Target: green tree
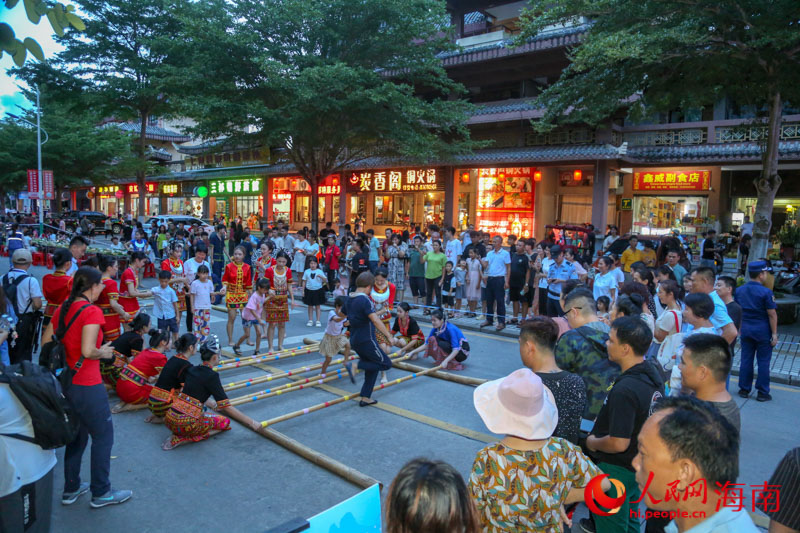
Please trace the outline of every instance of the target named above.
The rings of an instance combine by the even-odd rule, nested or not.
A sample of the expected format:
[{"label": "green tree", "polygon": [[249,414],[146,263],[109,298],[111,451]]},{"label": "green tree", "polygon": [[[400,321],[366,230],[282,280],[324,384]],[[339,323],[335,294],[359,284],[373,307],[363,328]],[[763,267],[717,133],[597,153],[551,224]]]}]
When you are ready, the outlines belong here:
[{"label": "green tree", "polygon": [[[50,138],[42,147],[42,169],[53,171],[56,202],[54,206],[56,211],[60,210],[60,197],[65,187],[82,185],[87,181],[96,184],[101,184],[139,164],[132,151],[130,135],[115,127],[100,127],[102,116],[88,110],[78,110],[73,106],[63,104],[43,90],[41,96],[42,113],[41,125]],[[0,194],[20,190],[26,183],[26,169],[37,168],[37,139],[35,130],[10,117],[0,121]],[[28,110],[21,116],[34,124],[36,119],[34,110]]]},{"label": "green tree", "polygon": [[[79,31],[86,29],[83,22],[74,12],[76,8],[72,5],[64,5],[59,2],[47,2],[43,0],[23,0],[26,15],[33,24],[38,24],[43,16],[47,17],[55,33],[60,36],[65,35],[65,30],[71,26]],[[3,53],[10,55],[18,67],[22,67],[29,52],[40,61],[44,61],[44,54],[41,47],[36,40],[30,37],[20,40],[16,35],[12,27],[7,23],[0,23],[0,59]],[[19,0],[5,0],[4,4],[6,9],[10,10],[18,5]]]},{"label": "green tree", "polygon": [[602,123],[625,107],[632,118],[645,116],[653,111],[697,108],[726,98],[759,111],[755,122],[764,126],[761,175],[753,184],[757,196],[751,257],[765,257],[769,239],[773,202],[781,182],[778,172],[778,146],[784,102],[800,104],[800,32],[796,26],[800,16],[800,4],[795,0],[629,0],[534,0],[522,17],[521,42],[549,27],[588,21],[590,26],[580,45],[571,51],[571,63],[558,80],[539,95],[539,103],[547,109],[539,127],[548,127],[565,122]]},{"label": "green tree", "polygon": [[471,140],[465,124],[472,106],[454,97],[464,93],[463,87],[449,80],[436,54],[450,47],[444,3],[433,0],[247,0],[193,4],[186,15],[186,33],[179,40],[192,50],[192,62],[176,72],[176,79],[185,86],[180,108],[197,122],[194,132],[206,138],[226,137],[233,141],[256,143],[279,148],[279,157],[293,164],[312,189],[311,215],[313,227],[318,227],[318,183],[327,176],[369,157],[395,157],[424,162],[480,146]]},{"label": "green tree", "polygon": [[[87,92],[92,98],[92,106],[105,116],[125,120],[136,120],[140,127],[140,133],[134,143],[136,153],[140,161],[136,173],[136,179],[140,190],[145,190],[147,151],[146,128],[149,117],[170,117],[173,107],[166,84],[170,71],[170,61],[181,61],[180,57],[174,49],[174,38],[179,29],[177,16],[180,6],[163,0],[141,0],[134,2],[123,0],[81,0],[76,2],[85,15],[86,29],[80,36],[69,33],[57,41],[66,47],[57,57],[57,64],[74,76],[87,81]],[[145,202],[139,202],[139,215],[144,216]]]}]

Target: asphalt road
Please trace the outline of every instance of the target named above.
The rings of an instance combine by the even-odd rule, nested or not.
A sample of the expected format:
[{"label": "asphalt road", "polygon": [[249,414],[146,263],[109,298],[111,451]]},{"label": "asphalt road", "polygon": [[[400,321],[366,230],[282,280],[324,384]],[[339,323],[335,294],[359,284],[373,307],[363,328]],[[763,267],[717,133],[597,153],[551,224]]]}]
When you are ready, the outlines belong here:
[{"label": "asphalt road", "polygon": [[[234,422],[232,430],[200,443],[193,443],[165,453],[159,446],[170,433],[163,425],[144,424],[147,410],[114,415],[115,443],[112,453],[112,486],[134,490],[132,501],[114,507],[91,511],[86,497],[68,508],[60,505],[60,489],[63,485],[62,449],[56,469],[53,532],[114,531],[122,533],[160,531],[257,532],[296,517],[310,517],[358,492],[359,488]],[[472,406],[472,387],[423,376],[374,393],[379,406],[360,408],[353,400],[274,425],[274,429],[387,485],[404,463],[421,456],[448,461],[467,478],[476,452],[492,439]],[[751,485],[764,483],[786,451],[799,443],[795,412],[800,405],[800,389],[775,384],[771,404],[736,398],[742,410],[742,437],[739,482]],[[467,331],[472,351],[462,375],[491,379],[502,377],[521,366],[516,339]],[[347,378],[330,383],[336,390],[311,388],[239,406],[242,412],[260,421],[337,398],[337,391],[358,392],[363,378],[360,374],[354,386]],[[322,328],[306,327],[306,309],[300,306],[294,310],[287,328],[287,347],[301,346],[303,336],[322,337]],[[322,362],[317,352],[268,363],[269,367],[285,370]],[[266,374],[270,370],[251,366],[223,372],[223,384]],[[211,330],[226,344],[224,314],[214,311]],[[247,396],[268,386],[264,384],[231,392],[231,398]],[[90,479],[88,448],[83,461],[83,479]],[[390,380],[406,376],[407,372],[395,368],[389,372]],[[36,266],[32,272],[40,277],[46,270]],[[289,382],[284,379],[271,382],[272,386]],[[581,506],[577,516],[585,516],[586,510]],[[8,269],[3,260],[0,274]],[[236,320],[236,336],[242,327]],[[417,364],[431,366],[430,359]],[[245,357],[254,349],[245,349]]]}]

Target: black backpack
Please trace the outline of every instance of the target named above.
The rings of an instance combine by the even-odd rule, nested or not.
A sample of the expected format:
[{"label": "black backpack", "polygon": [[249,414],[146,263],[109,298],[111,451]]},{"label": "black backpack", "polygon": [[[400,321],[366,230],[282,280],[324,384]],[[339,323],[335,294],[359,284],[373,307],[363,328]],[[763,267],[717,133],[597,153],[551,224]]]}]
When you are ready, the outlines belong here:
[{"label": "black backpack", "polygon": [[[85,358],[82,354],[73,370],[67,365],[67,356],[65,348],[62,342],[65,334],[72,326],[75,321],[82,311],[92,304],[86,303],[75,313],[65,328],[58,327],[52,336],[52,340],[42,345],[38,363],[49,370],[52,374],[56,376],[64,391],[68,390],[72,383],[72,378],[82,366]],[[67,312],[59,315],[59,323],[63,326]]]},{"label": "black backpack", "polygon": [[75,439],[79,430],[79,420],[72,406],[64,395],[59,381],[46,369],[29,361],[23,361],[18,364],[0,367],[0,383],[8,383],[11,390],[30,414],[34,432],[34,438],[19,434],[2,434],[8,436],[36,444],[45,450],[54,449],[64,446]]},{"label": "black backpack", "polygon": [[12,304],[15,312],[17,316],[26,313],[30,305],[30,302],[23,311],[20,311],[18,304],[17,290],[22,281],[30,277],[28,274],[20,275],[11,280],[7,273],[2,279],[3,289],[7,298]]}]

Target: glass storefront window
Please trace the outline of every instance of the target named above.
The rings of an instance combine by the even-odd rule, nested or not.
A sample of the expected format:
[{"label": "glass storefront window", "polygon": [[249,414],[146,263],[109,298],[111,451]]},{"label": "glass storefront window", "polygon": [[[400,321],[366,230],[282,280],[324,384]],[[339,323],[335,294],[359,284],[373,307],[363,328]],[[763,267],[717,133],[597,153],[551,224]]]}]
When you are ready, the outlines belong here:
[{"label": "glass storefront window", "polygon": [[471,193],[459,193],[458,210],[458,222],[457,220],[458,229],[465,230],[470,222]]},{"label": "glass storefront window", "polygon": [[310,222],[310,207],[311,199],[309,195],[296,194],[295,199],[295,215],[294,222]]},{"label": "glass storefront window", "polygon": [[252,213],[258,214],[261,212],[260,203],[260,196],[243,196],[236,198],[236,214],[246,220]]},{"label": "glass storefront window", "polygon": [[183,198],[172,197],[168,197],[166,207],[166,214],[173,215],[179,215],[186,214],[185,199]]},{"label": "glass storefront window", "polygon": [[426,194],[425,192],[423,210],[425,225],[434,224],[441,226],[442,222],[444,219],[444,192],[430,192]]},{"label": "glass storefront window", "polygon": [[366,214],[366,209],[365,205],[366,199],[364,195],[355,195],[350,197],[350,209],[348,214],[351,223],[355,221],[356,217],[359,216],[363,219]]},{"label": "glass storefront window", "polygon": [[698,233],[704,230],[707,224],[708,208],[708,197],[694,196],[635,196],[633,202],[633,229],[644,235],[663,235],[674,229],[678,229],[683,233]]},{"label": "glass storefront window", "polygon": [[382,225],[406,225],[410,219],[413,209],[413,196],[393,195],[376,195],[375,200],[374,223]]},{"label": "glass storefront window", "polygon": [[291,220],[291,193],[274,193],[272,199],[272,220],[274,224],[280,221],[287,223]]},{"label": "glass storefront window", "polygon": [[340,223],[340,196],[333,196],[332,204],[333,214],[333,220],[334,224]]},{"label": "glass storefront window", "polygon": [[324,196],[319,196],[318,200],[319,202],[319,215],[318,222],[326,222],[326,212],[327,198]]}]

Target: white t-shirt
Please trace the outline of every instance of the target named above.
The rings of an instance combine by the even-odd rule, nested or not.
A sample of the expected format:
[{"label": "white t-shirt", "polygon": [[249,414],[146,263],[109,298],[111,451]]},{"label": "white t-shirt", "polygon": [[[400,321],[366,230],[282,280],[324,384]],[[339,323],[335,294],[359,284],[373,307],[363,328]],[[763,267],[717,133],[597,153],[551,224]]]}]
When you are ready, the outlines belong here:
[{"label": "white t-shirt", "polygon": [[333,320],[337,315],[335,310],[330,310],[328,314],[328,318],[325,333],[332,336],[338,336],[342,334],[345,320],[339,321]]},{"label": "white t-shirt", "polygon": [[542,261],[542,271],[544,275],[539,282],[539,288],[547,288],[548,286],[547,278],[549,274],[549,270],[551,266],[555,263],[555,260],[545,257]]},{"label": "white t-shirt", "polygon": [[305,284],[305,288],[309,290],[317,290],[322,288],[324,280],[326,282],[326,274],[320,269],[318,268],[314,270],[306,270],[303,274],[303,279],[306,283]]},{"label": "white t-shirt", "polygon": [[742,236],[747,235],[751,235],[752,237],[754,225],[751,221],[747,223],[743,223],[739,228],[740,231]]},{"label": "white t-shirt", "polygon": [[452,262],[452,263],[457,266],[458,258],[462,253],[462,246],[459,240],[454,238],[449,241],[446,246],[445,253],[447,260]]},{"label": "white t-shirt", "polygon": [[[57,464],[55,450],[44,450],[35,444],[11,437],[0,436],[0,498],[4,497],[17,491],[23,486],[36,482],[47,474]],[[31,418],[27,410],[11,390],[8,384],[0,383],[0,433],[17,434],[33,437],[34,433]]]},{"label": "white t-shirt", "polygon": [[[42,298],[43,296],[38,280],[29,273],[21,269],[13,268],[8,273],[8,278],[10,282],[20,276],[28,275],[28,278],[21,281],[16,290],[17,300],[17,308],[14,312],[24,313],[26,308],[33,298]],[[28,313],[35,311],[31,303],[27,311]]]},{"label": "white t-shirt", "polygon": [[617,280],[618,285],[620,285],[625,282],[625,277],[624,273],[620,267],[615,267],[611,272],[613,273]]},{"label": "white t-shirt", "polygon": [[194,310],[211,310],[211,294],[214,289],[214,285],[212,281],[208,279],[203,283],[199,279],[195,279],[190,286],[190,294],[194,294]]},{"label": "white t-shirt", "polygon": [[199,266],[204,265],[211,271],[211,266],[209,262],[205,259],[202,263],[198,263],[194,257],[193,257],[184,261],[184,275],[190,283],[194,281],[196,277],[197,270]]},{"label": "white t-shirt", "polygon": [[[680,328],[682,321],[682,312],[679,310],[665,310],[656,321],[656,328],[667,332],[667,335],[671,335],[680,332]],[[677,317],[677,329],[676,326],[676,315]],[[654,340],[654,342],[659,343],[658,341]]]},{"label": "white t-shirt", "polygon": [[613,272],[614,271],[610,271],[605,274],[597,274],[594,279],[593,291],[593,295],[596,301],[601,296],[606,296],[611,299],[612,305],[617,294],[616,291],[612,297],[611,290],[618,290],[618,283],[617,278]]}]

